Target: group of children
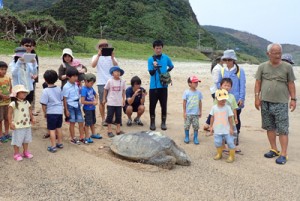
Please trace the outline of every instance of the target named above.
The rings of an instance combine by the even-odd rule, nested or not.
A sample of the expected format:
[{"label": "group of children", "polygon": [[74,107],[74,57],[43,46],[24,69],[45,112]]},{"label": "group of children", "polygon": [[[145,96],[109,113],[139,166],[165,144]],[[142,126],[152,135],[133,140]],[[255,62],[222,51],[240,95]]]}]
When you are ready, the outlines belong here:
[{"label": "group of children", "polygon": [[[236,109],[238,108],[236,101],[233,95],[227,92],[231,90],[232,84],[232,80],[229,78],[224,78],[221,80],[220,89],[216,90],[214,105],[210,112],[211,118],[210,135],[214,134],[214,143],[217,150],[217,155],[213,158],[216,160],[220,160],[222,157],[222,153],[226,142],[229,149],[229,156],[226,162],[231,163],[235,160],[235,140],[237,132],[235,125],[237,121]],[[199,119],[202,115],[202,94],[197,88],[199,82],[202,82],[195,76],[190,76],[187,81],[190,88],[184,92],[183,97],[183,104],[184,126],[185,135],[184,142],[188,144],[190,142],[189,135],[189,129],[192,124],[194,131],[193,140],[194,144],[198,145],[199,143],[198,137],[199,123]]]}]

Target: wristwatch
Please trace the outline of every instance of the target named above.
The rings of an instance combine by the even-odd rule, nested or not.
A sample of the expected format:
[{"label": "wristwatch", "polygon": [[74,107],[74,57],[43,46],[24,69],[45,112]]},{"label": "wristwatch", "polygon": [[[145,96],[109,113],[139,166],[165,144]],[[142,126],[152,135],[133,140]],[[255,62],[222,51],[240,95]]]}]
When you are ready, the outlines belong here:
[{"label": "wristwatch", "polygon": [[298,98],[291,98],[291,101],[295,101],[296,103],[297,99]]}]

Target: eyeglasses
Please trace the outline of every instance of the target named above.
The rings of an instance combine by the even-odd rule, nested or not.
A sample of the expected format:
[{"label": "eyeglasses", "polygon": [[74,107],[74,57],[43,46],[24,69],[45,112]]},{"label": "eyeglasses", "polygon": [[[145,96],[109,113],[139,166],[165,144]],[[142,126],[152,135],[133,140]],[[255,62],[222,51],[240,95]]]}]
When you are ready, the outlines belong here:
[{"label": "eyeglasses", "polygon": [[26,47],[32,47],[32,45],[26,45],[28,44],[24,45]]},{"label": "eyeglasses", "polygon": [[232,62],[234,60],[232,59],[223,59],[224,62]]}]

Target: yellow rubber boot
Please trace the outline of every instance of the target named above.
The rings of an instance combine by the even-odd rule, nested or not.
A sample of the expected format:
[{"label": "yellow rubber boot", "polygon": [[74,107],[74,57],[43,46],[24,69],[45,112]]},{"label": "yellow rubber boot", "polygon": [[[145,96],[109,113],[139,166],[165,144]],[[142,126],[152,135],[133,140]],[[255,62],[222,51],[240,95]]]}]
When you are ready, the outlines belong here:
[{"label": "yellow rubber boot", "polygon": [[214,160],[220,160],[222,157],[223,145],[222,147],[218,147],[217,150],[217,154],[214,158]]},{"label": "yellow rubber boot", "polygon": [[227,160],[225,161],[229,163],[230,163],[234,162],[235,158],[235,149],[230,149],[229,152],[229,156]]}]

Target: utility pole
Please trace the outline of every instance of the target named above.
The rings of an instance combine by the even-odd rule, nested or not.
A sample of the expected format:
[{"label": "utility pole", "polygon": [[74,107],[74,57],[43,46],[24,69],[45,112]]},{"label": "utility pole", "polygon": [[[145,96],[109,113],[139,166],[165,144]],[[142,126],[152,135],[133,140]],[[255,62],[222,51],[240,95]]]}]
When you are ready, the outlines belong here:
[{"label": "utility pole", "polygon": [[198,49],[201,49],[201,34],[199,30],[198,35],[199,33],[198,38],[198,45],[197,43]]},{"label": "utility pole", "polygon": [[102,39],[103,34],[104,30],[107,26],[106,25],[102,25],[101,21],[100,24],[100,38]]}]

